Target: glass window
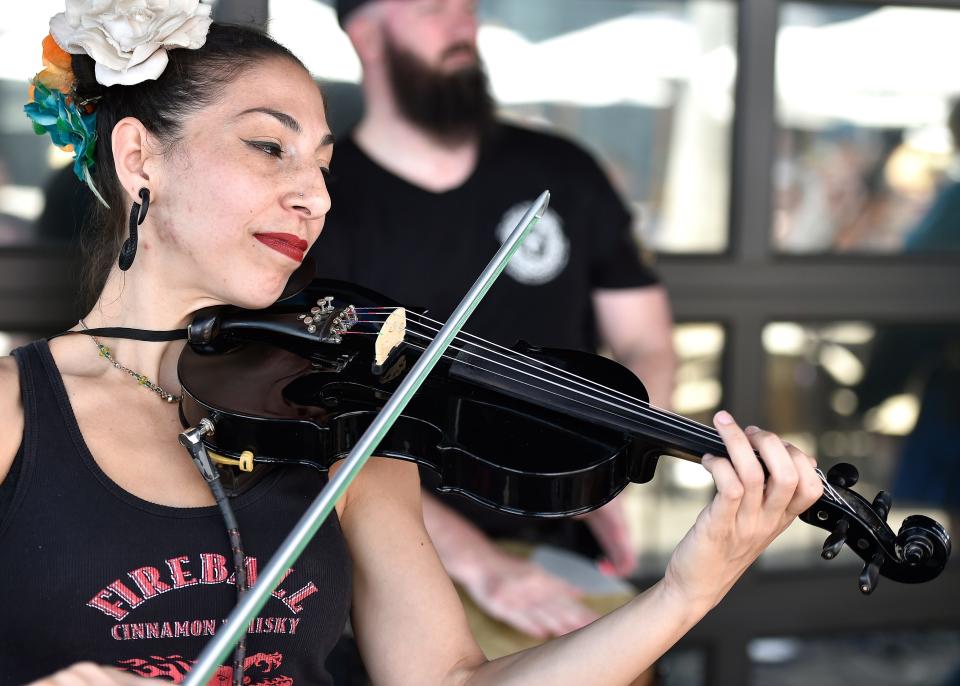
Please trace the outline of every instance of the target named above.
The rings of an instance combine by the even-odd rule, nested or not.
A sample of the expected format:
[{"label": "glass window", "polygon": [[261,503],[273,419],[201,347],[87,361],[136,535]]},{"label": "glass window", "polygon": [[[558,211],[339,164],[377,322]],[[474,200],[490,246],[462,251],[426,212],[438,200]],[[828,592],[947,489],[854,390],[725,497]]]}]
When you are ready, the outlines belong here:
[{"label": "glass window", "polygon": [[19,332],[14,332],[0,331],[0,356],[4,356],[9,355],[12,350],[25,344],[37,338],[39,335],[30,334]]},{"label": "glass window", "polygon": [[[698,464],[667,456],[660,458],[654,478],[649,484],[627,486],[624,500],[633,539],[640,556],[639,576],[646,577],[661,574],[670,555],[685,533],[694,523],[699,512],[709,501],[713,494],[713,483],[709,474]],[[674,344],[679,360],[677,383],[673,398],[673,411],[690,419],[709,424],[713,413],[719,409],[722,397],[721,369],[725,342],[725,331],[719,323],[678,323],[674,330]]]},{"label": "glass window", "polygon": [[[488,70],[491,86],[503,115],[536,126],[548,126],[575,139],[596,154],[635,212],[636,230],[648,248],[670,253],[708,253],[724,251],[728,241],[730,145],[736,63],[736,8],[732,0],[533,0],[521,3],[502,0],[480,2],[480,49]],[[356,84],[360,77],[360,65],[331,8],[312,0],[275,0],[270,3],[270,32],[302,58],[317,77],[329,81],[331,126],[335,131],[360,115]]]},{"label": "glass window", "polygon": [[820,686],[847,686],[851,684],[869,684],[873,686],[939,685],[949,686],[960,682],[960,630],[917,630],[862,633],[816,638],[774,637],[752,640],[748,646],[751,668],[751,686],[787,686],[816,684]]},{"label": "glass window", "polygon": [[[960,470],[955,447],[960,441],[960,324],[883,324],[851,321],[824,323],[773,322],[762,331],[766,359],[766,390],[769,427],[817,458],[824,471],[838,462],[853,464],[861,476],[854,490],[870,500],[882,489],[893,494],[893,506],[888,521],[894,533],[908,514],[926,514],[953,531],[960,522]],[[820,564],[818,551],[826,532],[798,522],[772,548],[765,561],[771,565],[778,561]],[[849,550],[837,560],[863,565]]]},{"label": "glass window", "polygon": [[657,670],[659,675],[658,686],[705,686],[707,682],[707,656],[704,650],[674,649],[662,657],[657,663]]},{"label": "glass window", "polygon": [[960,73],[954,67],[960,57],[960,10],[888,6],[874,9],[866,6],[792,2],[783,4],[776,53],[776,114],[779,136],[773,174],[775,193],[772,245],[783,253],[907,253],[960,249],[960,231],[955,228],[960,212]]},{"label": "glass window", "polygon": [[0,246],[29,244],[37,240],[33,222],[41,215],[44,204],[44,188],[54,170],[65,167],[72,157],[53,146],[48,136],[36,136],[22,109],[28,100],[29,81],[41,68],[42,41],[49,31],[48,22],[53,15],[63,10],[63,0],[38,0],[21,5],[16,12],[8,12],[0,16]]}]

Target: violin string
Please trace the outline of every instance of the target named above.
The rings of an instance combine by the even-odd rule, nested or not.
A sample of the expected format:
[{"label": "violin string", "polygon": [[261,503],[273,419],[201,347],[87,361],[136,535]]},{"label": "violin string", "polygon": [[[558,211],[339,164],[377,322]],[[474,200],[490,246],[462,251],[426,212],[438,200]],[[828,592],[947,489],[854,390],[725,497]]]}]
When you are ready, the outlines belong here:
[{"label": "violin string", "polygon": [[[477,369],[482,371],[537,390],[585,405],[592,409],[620,418],[629,419],[615,410],[620,408],[611,409],[596,407],[579,398],[572,398],[559,392],[542,387],[524,380],[515,378],[509,375],[494,371],[482,366],[465,361],[456,356],[446,354],[442,356],[459,364]],[[487,358],[451,345],[450,349],[489,361]],[[411,342],[406,343],[411,347],[421,351],[426,349],[425,347]],[[494,361],[495,363],[514,371],[518,371],[510,367]],[[562,385],[561,389],[568,390]]]},{"label": "violin string", "polygon": [[[686,425],[690,431],[699,432],[700,436],[709,440],[719,440],[719,434],[709,427],[679,415],[657,407],[646,401],[635,398],[621,391],[600,384],[548,363],[526,355],[468,333],[462,332],[471,337],[483,342],[483,344],[472,343],[456,339],[469,345],[475,346],[487,351],[519,362],[524,365],[560,378],[569,379],[575,384],[613,398],[617,396],[638,408],[647,408],[650,412],[666,417],[672,417],[675,421]],[[423,324],[419,324],[426,329],[435,332],[439,329]],[[506,352],[500,352],[488,346],[501,349]]]},{"label": "violin string", "polygon": [[[522,380],[517,379],[462,360],[457,357],[444,353],[442,357],[461,364],[479,369],[485,372],[500,376],[514,382],[533,387],[539,390],[556,395],[564,399],[587,404],[582,400],[575,398],[571,398],[560,393],[543,388]],[[824,495],[851,514],[857,515],[848,503],[828,482],[822,470],[816,467],[815,471],[824,486]],[[590,406],[593,409],[622,418],[623,417],[612,410]],[[427,348],[410,342],[406,343],[411,347],[421,351]],[[452,346],[453,350],[462,350]],[[469,354],[474,354],[467,351],[463,351]]]},{"label": "violin string", "polygon": [[[532,377],[537,380],[544,381],[556,385],[565,390],[572,390],[577,393],[576,389],[569,389],[548,379],[544,379],[535,375],[511,367],[500,362],[495,361],[467,350],[453,346],[454,350],[488,361],[514,371],[518,371]],[[567,400],[571,400],[585,404],[583,401],[575,398],[571,398],[547,389],[510,377],[504,374],[499,374],[488,369],[483,368],[478,365],[468,365],[486,371],[508,379],[537,389],[543,391],[557,395]],[[817,475],[824,484],[824,491],[827,492],[829,498],[840,504],[846,505],[846,502],[829,483],[821,470],[817,469]],[[606,409],[591,406],[593,409],[598,410],[612,414],[617,417],[621,417],[623,416]],[[722,447],[723,445],[718,432],[715,444]],[[415,331],[411,331],[412,334],[429,339],[429,337]],[[458,358],[450,357],[453,360],[458,360],[464,364],[470,364],[464,362]],[[413,346],[422,349],[418,346]],[[618,407],[617,409],[622,409]]]},{"label": "violin string", "polygon": [[[583,382],[577,385],[590,386],[609,391],[608,395],[614,394],[621,396],[625,399],[637,404],[649,406],[655,408],[651,403],[633,397],[616,389],[604,386],[592,380],[578,375],[544,361],[524,354],[478,336],[469,332],[461,331],[459,336],[465,336],[480,342],[479,347],[506,357],[522,358],[522,360],[530,360],[526,364],[540,370],[544,370],[556,376],[564,376],[573,378]],[[415,312],[408,312],[408,316],[414,316],[439,326],[443,323]],[[420,324],[424,328],[439,333],[439,328],[421,323]],[[672,415],[676,418],[691,421],[679,415]],[[666,414],[674,414],[662,409],[660,411]],[[497,349],[504,351],[499,353]],[[705,429],[709,428],[701,425]]]},{"label": "violin string", "polygon": [[[481,342],[470,344],[536,369],[564,379],[571,380],[575,384],[612,398],[618,396],[635,407],[647,409],[651,414],[673,419],[675,423],[684,425],[689,432],[711,441],[720,441],[720,436],[713,428],[664,409],[658,408],[651,403],[631,396],[617,389],[609,387],[532,357],[467,332],[460,332],[464,335]],[[412,311],[410,314],[438,325],[443,323]],[[426,329],[436,332],[440,329],[420,323]]]},{"label": "violin string", "polygon": [[[688,434],[692,433],[681,425],[671,425],[668,420],[658,417],[655,413],[651,413],[643,408],[633,409],[599,397],[527,371],[513,367],[500,361],[495,360],[462,347],[450,346],[453,350],[499,366],[513,372],[517,372],[538,381],[558,387],[563,390],[584,396],[590,400],[611,406],[616,410],[624,411],[630,414],[637,415],[644,419],[649,419],[670,429],[675,429]],[[625,419],[632,418],[603,408],[597,407],[580,399],[557,393],[546,388],[505,375],[496,373],[476,365],[470,365],[497,375],[552,394],[568,400],[571,400]],[[713,445],[714,449],[722,449],[722,443],[717,434],[717,439],[707,438]],[[408,327],[407,332],[431,341],[432,337],[412,330]],[[705,437],[694,435],[698,438]]]},{"label": "violin string", "polygon": [[[612,398],[619,397],[635,407],[646,410],[653,416],[660,415],[666,419],[672,418],[674,422],[686,426],[689,432],[711,441],[720,441],[719,433],[707,426],[671,412],[658,408],[652,404],[568,371],[511,349],[466,332],[460,334],[482,342],[478,344],[460,340],[459,336],[454,340],[479,347],[487,351],[507,358],[551,375],[568,380],[577,385]],[[410,311],[408,314],[439,324],[437,321]],[[425,329],[436,332],[439,330],[426,324],[418,323]]]},{"label": "violin string", "polygon": [[[455,338],[455,341],[477,347],[512,360],[511,356],[526,358],[537,364],[517,360],[522,364],[551,374],[558,377],[568,376],[588,382],[587,384],[573,381],[582,387],[597,386],[605,396],[614,397],[611,393],[603,392],[609,390],[629,400],[639,410],[634,410],[631,414],[637,414],[644,418],[652,419],[657,422],[699,438],[704,438],[725,450],[719,433],[702,424],[656,407],[649,403],[632,397],[619,391],[596,383],[567,371],[492,342],[485,340],[478,336],[463,332],[466,335],[503,350],[510,354],[505,354],[480,345]],[[478,354],[470,350],[450,346],[453,350],[482,359],[510,370],[522,373],[533,378],[588,397],[613,406],[618,409],[625,409],[630,413],[630,408],[625,408],[575,389],[566,387],[561,384]],[[539,390],[585,405],[620,418],[628,418],[606,409],[593,406],[579,398],[573,398],[509,376],[469,363],[449,355],[444,355],[446,358]],[[815,470],[824,487],[824,492],[828,498],[852,513],[850,506],[842,496],[834,489],[820,469]],[[392,310],[396,308],[355,308],[359,311],[382,310]],[[434,337],[414,331],[409,332],[431,341]],[[424,329],[436,332],[434,328],[416,321]],[[365,320],[366,323],[383,325],[380,320]],[[437,321],[410,311],[409,314],[433,321]],[[414,348],[424,351],[424,347],[408,342]],[[671,427],[668,415],[678,420]],[[370,314],[380,314],[371,311]],[[550,371],[552,368],[558,372]]]},{"label": "violin string", "polygon": [[[672,412],[658,408],[651,403],[630,396],[616,389],[608,387],[568,371],[467,332],[461,332],[461,335],[483,342],[483,344],[471,344],[493,353],[511,359],[511,356],[523,358],[532,362],[519,361],[527,366],[544,371],[558,377],[570,376],[574,379],[573,383],[586,388],[593,386],[600,390],[601,394],[612,398],[619,394],[635,407],[642,409],[646,406],[652,414],[646,415],[640,412],[641,416],[651,416],[655,419],[657,414],[664,417],[672,417],[680,424],[688,427],[688,432],[713,442],[717,445],[722,445],[722,440],[719,433],[707,426]],[[824,489],[832,500],[843,505],[848,504],[831,485],[821,470],[816,469],[818,476],[824,485]],[[415,312],[410,312],[416,317],[440,324],[440,322]],[[423,328],[436,332],[436,328],[420,323]],[[482,356],[477,356],[485,360],[498,363]],[[549,380],[531,375],[535,378],[549,382]],[[476,354],[463,350],[468,354]],[[499,362],[502,366],[510,367]],[[498,348],[504,352],[493,349]]]}]

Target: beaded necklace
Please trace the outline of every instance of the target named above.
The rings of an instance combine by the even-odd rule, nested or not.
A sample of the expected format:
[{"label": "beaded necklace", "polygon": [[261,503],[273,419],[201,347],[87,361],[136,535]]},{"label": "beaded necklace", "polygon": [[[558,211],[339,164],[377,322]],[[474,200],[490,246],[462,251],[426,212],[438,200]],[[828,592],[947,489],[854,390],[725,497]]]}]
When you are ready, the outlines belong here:
[{"label": "beaded necklace", "polygon": [[[94,336],[89,336],[97,347],[101,356],[116,368],[132,376],[141,385],[156,393],[164,400],[169,403],[179,402],[181,397],[167,392],[158,385],[153,383],[148,377],[124,366],[114,358],[110,349],[104,345]],[[79,322],[84,329],[89,329],[82,319]]]}]

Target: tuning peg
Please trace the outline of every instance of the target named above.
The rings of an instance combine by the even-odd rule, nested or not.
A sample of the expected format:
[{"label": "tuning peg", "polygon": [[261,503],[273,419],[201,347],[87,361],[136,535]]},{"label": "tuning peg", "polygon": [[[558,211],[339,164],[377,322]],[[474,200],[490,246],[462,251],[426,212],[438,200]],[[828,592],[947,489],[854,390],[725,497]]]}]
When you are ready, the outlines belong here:
[{"label": "tuning peg", "polygon": [[830,468],[827,474],[827,480],[831,485],[845,488],[849,488],[856,484],[859,478],[858,470],[854,466],[847,463],[839,463]]},{"label": "tuning peg", "polygon": [[[936,556],[936,549],[945,547],[945,553],[949,556],[949,539],[940,525],[926,517],[913,515],[904,520],[896,540],[897,547],[901,552],[904,561],[911,565],[923,565]],[[937,544],[938,537],[942,542],[945,538],[946,543]],[[943,533],[941,538],[937,536],[938,531]]]},{"label": "tuning peg", "polygon": [[933,553],[933,546],[929,538],[916,536],[910,539],[903,547],[903,558],[908,564],[915,565],[922,564],[932,557]]},{"label": "tuning peg", "polygon": [[886,491],[879,491],[873,501],[873,508],[875,512],[882,520],[886,521],[892,504],[892,497],[890,493]]},{"label": "tuning peg", "polygon": [[876,586],[879,578],[880,567],[884,560],[883,554],[878,551],[873,557],[864,567],[859,577],[859,585],[860,591],[864,594],[868,594],[872,593]]},{"label": "tuning peg", "polygon": [[849,521],[846,519],[840,519],[834,530],[827,538],[824,543],[821,555],[825,560],[830,560],[834,558],[844,546],[849,529]]}]

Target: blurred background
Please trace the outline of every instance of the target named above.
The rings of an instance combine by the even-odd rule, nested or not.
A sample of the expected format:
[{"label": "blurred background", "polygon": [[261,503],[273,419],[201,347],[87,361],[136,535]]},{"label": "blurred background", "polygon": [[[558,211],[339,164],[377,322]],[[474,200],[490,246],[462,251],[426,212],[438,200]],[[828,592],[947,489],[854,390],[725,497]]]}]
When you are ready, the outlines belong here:
[{"label": "blurred background", "polygon": [[[653,256],[672,297],[681,365],[674,401],[675,411],[703,422],[722,406],[744,420],[782,433],[829,465],[852,462],[862,474],[856,489],[870,499],[880,488],[893,491],[892,529],[908,515],[921,512],[947,524],[960,518],[960,414],[960,0],[844,3],[758,0],[480,0],[480,48],[504,116],[553,126],[594,151],[636,214],[636,233]],[[664,659],[665,684],[689,686],[960,685],[960,573],[955,562],[934,582],[913,587],[882,581],[871,597],[860,596],[856,580],[863,563],[848,550],[828,564],[818,554],[825,532],[798,522],[767,552],[728,598]],[[77,298],[77,239],[68,207],[45,207],[45,193],[66,177],[70,158],[33,133],[23,112],[28,78],[40,69],[40,42],[64,0],[34,0],[0,16],[0,354],[34,337],[68,328],[80,314]],[[334,132],[346,130],[362,111],[359,62],[323,0],[220,0],[214,12],[219,19],[260,24],[296,53],[327,87]],[[698,465],[662,459],[654,482],[627,490],[634,536],[642,553],[638,586],[658,577],[670,552],[712,494],[708,476]]]}]

